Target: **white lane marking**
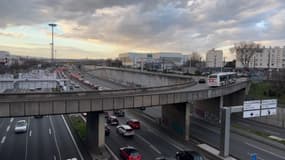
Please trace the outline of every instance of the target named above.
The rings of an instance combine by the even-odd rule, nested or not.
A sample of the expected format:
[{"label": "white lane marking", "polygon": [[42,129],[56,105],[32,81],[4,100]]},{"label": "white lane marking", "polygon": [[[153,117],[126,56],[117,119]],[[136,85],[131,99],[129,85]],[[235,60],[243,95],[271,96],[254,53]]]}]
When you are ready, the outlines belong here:
[{"label": "white lane marking", "polygon": [[32,134],[32,130],[30,130],[29,134],[30,138]]},{"label": "white lane marking", "polygon": [[12,123],[14,119],[15,118],[11,118],[10,121],[10,123]]},{"label": "white lane marking", "polygon": [[58,142],[56,137],[56,133],[53,122],[52,123],[51,117],[49,117],[50,123],[54,134],[53,135],[53,136],[56,146],[59,156],[59,159],[61,160],[61,153],[59,149]]},{"label": "white lane marking", "polygon": [[105,147],[109,152],[109,154],[110,152],[112,156],[115,160],[119,160],[119,159],[109,147],[106,143],[105,146]]},{"label": "white lane marking", "polygon": [[53,159],[56,160],[56,155],[55,156],[54,154]]},{"label": "white lane marking", "polygon": [[245,142],[246,145],[247,143],[247,145],[262,151],[272,155],[281,159],[285,159],[284,156],[282,156],[278,154],[272,152],[264,149],[252,144]]},{"label": "white lane marking", "polygon": [[160,154],[162,153],[158,150],[160,149],[158,149],[147,140],[143,137],[140,135],[135,135],[138,137],[147,144],[156,152],[159,154]]},{"label": "white lane marking", "polygon": [[51,128],[49,128],[49,133],[51,136],[52,131],[51,133]]},{"label": "white lane marking", "polygon": [[155,146],[151,145],[150,146],[153,150],[159,154],[161,154],[161,153]]},{"label": "white lane marking", "polygon": [[4,136],[3,138],[2,136],[1,144],[3,144],[5,142],[6,136]]},{"label": "white lane marking", "polygon": [[[28,133],[26,136],[26,144],[25,148],[26,146],[25,151],[25,160],[27,160],[28,152]],[[28,117],[27,124],[27,131],[29,131],[30,127],[30,117]]]},{"label": "white lane marking", "polygon": [[79,155],[81,160],[85,160],[84,159],[81,153],[75,140],[70,130],[69,126],[68,126],[66,121],[63,115],[61,115],[62,118],[69,133],[74,144]]},{"label": "white lane marking", "polygon": [[[160,131],[156,130],[158,129],[153,128],[148,131],[150,132],[157,136],[157,137],[161,137],[162,139],[166,139],[166,142],[174,147],[179,150],[185,150],[185,149],[182,145],[181,148],[179,144],[177,144],[177,142],[168,136],[166,134],[166,136],[161,134]],[[149,126],[147,123],[141,122],[145,127]],[[128,117],[130,118],[135,117],[137,117],[132,114],[133,115]],[[147,118],[148,118],[148,117],[142,114],[140,115],[143,116]],[[152,119],[151,121],[153,121]],[[150,126],[149,128],[151,128]]]},{"label": "white lane marking", "polygon": [[6,131],[7,133],[10,129],[10,125],[8,125],[6,129]]}]

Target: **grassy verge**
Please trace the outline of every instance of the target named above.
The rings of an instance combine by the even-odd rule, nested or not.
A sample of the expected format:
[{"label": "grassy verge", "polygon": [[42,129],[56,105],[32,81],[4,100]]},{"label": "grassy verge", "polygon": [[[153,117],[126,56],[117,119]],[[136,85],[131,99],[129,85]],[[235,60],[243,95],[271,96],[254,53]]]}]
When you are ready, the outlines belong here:
[{"label": "grassy verge", "polygon": [[84,121],[83,121],[81,117],[77,116],[70,116],[70,119],[72,127],[73,127],[79,136],[83,141],[86,140],[86,134],[87,136],[86,129],[86,125]]},{"label": "grassy verge", "polygon": [[[285,104],[285,96],[284,92],[277,92],[274,90],[272,90],[273,86],[270,82],[262,82],[258,83],[252,83],[248,94],[249,97],[255,99],[261,99],[274,98],[278,98],[278,103],[281,104]],[[269,92],[272,92],[270,91],[275,92],[276,95],[272,96],[270,96]]]},{"label": "grassy verge", "polygon": [[272,136],[270,134],[263,132],[258,131],[253,129],[251,129],[241,126],[237,124],[235,124],[231,125],[235,128],[246,131],[253,134],[257,135],[257,136],[265,138],[271,140],[281,143],[285,145],[285,140],[278,140],[270,137],[268,136]]}]

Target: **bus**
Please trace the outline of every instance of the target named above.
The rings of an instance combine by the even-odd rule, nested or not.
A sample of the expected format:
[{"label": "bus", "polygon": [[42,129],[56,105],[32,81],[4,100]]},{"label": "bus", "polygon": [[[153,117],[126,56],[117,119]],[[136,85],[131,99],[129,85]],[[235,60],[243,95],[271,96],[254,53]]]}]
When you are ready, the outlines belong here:
[{"label": "bus", "polygon": [[222,72],[218,73],[212,74],[208,76],[208,81],[207,79],[208,86],[212,87],[216,87],[232,84],[236,82],[236,78],[237,76],[236,72]]}]

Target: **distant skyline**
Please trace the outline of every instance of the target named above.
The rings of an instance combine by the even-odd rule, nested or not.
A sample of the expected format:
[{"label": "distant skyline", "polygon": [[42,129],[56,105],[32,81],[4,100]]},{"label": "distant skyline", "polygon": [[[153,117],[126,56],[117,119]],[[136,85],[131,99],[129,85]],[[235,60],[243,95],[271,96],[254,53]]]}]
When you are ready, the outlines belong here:
[{"label": "distant skyline", "polygon": [[285,45],[285,0],[268,0],[264,1],[256,0],[179,0],[175,1],[169,0],[107,0],[82,0],[84,1],[72,0],[59,1],[51,0],[32,0],[26,1],[20,0],[0,1],[0,50],[8,51],[13,54],[25,56],[50,57],[51,28],[47,25],[50,23],[55,23],[59,25],[55,28],[55,43],[56,57],[61,58],[115,58],[119,53],[135,51],[136,52],[180,52],[186,54],[190,54],[193,50],[203,54],[208,50],[214,48],[224,49],[227,59],[231,59],[234,57],[225,50],[238,41],[255,41],[264,45],[281,46]]}]

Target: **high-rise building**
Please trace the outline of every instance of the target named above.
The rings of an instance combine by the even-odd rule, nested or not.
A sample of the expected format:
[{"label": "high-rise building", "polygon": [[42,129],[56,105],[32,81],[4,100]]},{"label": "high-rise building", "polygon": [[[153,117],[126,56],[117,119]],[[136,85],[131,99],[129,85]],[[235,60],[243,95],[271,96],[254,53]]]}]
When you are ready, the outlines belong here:
[{"label": "high-rise building", "polygon": [[[248,66],[250,67],[248,68],[252,68],[269,69],[280,69],[285,67],[285,48],[277,47],[271,47],[267,48],[263,47],[263,50],[264,51],[255,53],[251,58]],[[240,61],[236,60],[236,68],[242,68],[244,67]]]},{"label": "high-rise building", "polygon": [[219,68],[224,66],[223,57],[223,52],[222,50],[218,50],[213,49],[209,50],[206,54],[206,66],[209,68]]}]

